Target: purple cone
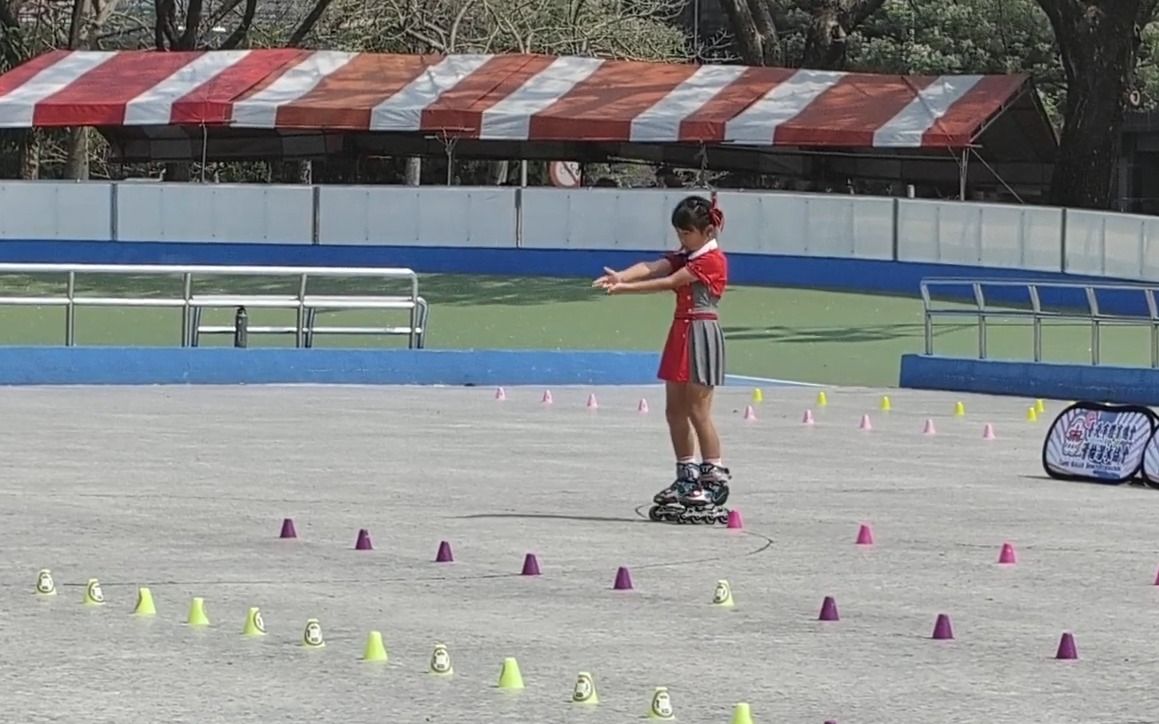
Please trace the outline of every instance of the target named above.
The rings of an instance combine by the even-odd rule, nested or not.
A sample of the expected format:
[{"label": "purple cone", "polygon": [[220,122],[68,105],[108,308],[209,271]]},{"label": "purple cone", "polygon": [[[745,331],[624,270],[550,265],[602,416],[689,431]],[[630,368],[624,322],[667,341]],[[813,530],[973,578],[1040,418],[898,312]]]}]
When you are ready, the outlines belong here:
[{"label": "purple cone", "polygon": [[938,615],[936,621],[933,633],[932,638],[936,640],[950,640],[954,638],[951,623],[948,615],[943,613]]},{"label": "purple cone", "polygon": [[1057,659],[1068,660],[1078,659],[1077,651],[1073,635],[1068,632],[1062,634],[1056,656]]},{"label": "purple cone", "polygon": [[633,585],[629,570],[625,567],[620,566],[618,569],[613,588],[616,590],[633,590]]},{"label": "purple cone", "polygon": [[540,569],[538,561],[534,554],[528,553],[525,557],[522,571],[522,575],[529,576],[536,576],[540,575]]},{"label": "purple cone", "polygon": [[838,621],[839,617],[835,601],[832,596],[826,596],[823,601],[819,617],[819,621]]},{"label": "purple cone", "polygon": [[450,544],[446,541],[441,541],[438,550],[436,558],[436,563],[442,563],[453,562],[453,556]]},{"label": "purple cone", "polygon": [[291,518],[284,518],[281,529],[280,538],[287,539],[297,538],[297,535],[295,525]]},{"label": "purple cone", "polygon": [[359,531],[355,549],[358,550],[373,550],[370,535],[367,529],[360,529]]}]

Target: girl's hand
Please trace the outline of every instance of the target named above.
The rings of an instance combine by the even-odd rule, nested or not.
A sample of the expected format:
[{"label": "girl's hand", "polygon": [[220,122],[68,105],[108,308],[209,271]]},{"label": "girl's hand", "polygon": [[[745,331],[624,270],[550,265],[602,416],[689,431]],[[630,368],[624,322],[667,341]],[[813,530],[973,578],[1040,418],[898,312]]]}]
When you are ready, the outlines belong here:
[{"label": "girl's hand", "polygon": [[607,267],[604,267],[605,274],[594,280],[592,284],[593,287],[599,287],[607,289],[613,285],[621,283],[619,273]]},{"label": "girl's hand", "polygon": [[630,284],[620,281],[605,285],[606,293],[610,295],[627,292]]}]

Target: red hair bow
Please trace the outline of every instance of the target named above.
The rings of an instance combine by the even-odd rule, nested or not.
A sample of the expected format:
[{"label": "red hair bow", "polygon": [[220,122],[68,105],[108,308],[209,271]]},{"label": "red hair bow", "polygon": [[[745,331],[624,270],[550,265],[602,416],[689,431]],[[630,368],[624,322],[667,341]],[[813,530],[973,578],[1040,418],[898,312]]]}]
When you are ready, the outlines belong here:
[{"label": "red hair bow", "polygon": [[723,211],[717,206],[717,194],[714,190],[711,195],[711,205],[709,211],[709,219],[715,229],[719,232],[723,230],[724,226],[724,216]]}]

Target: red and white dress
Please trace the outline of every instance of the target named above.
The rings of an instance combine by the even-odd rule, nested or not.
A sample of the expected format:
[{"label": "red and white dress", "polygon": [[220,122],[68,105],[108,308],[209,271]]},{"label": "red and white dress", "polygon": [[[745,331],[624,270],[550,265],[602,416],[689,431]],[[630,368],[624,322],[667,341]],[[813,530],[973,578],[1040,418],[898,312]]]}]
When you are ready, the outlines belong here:
[{"label": "red and white dress", "polygon": [[727,285],[727,258],[713,240],[691,254],[685,251],[669,253],[664,257],[673,265],[673,272],[685,267],[696,277],[696,281],[675,290],[677,301],[674,318],[662,355],[658,376],[661,380],[686,383],[691,382],[713,387],[723,385],[725,373],[725,339],[719,323],[718,307]]}]

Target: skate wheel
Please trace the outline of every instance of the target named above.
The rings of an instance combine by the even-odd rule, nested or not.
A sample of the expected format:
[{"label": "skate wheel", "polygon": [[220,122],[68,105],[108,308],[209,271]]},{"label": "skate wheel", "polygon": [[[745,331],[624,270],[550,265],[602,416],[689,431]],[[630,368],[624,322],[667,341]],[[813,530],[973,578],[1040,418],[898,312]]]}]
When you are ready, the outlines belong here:
[{"label": "skate wheel", "polygon": [[660,511],[659,507],[653,506],[649,511],[649,517],[652,521],[657,522],[664,522],[665,517]]}]

